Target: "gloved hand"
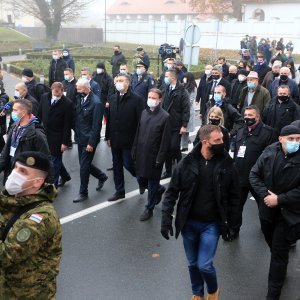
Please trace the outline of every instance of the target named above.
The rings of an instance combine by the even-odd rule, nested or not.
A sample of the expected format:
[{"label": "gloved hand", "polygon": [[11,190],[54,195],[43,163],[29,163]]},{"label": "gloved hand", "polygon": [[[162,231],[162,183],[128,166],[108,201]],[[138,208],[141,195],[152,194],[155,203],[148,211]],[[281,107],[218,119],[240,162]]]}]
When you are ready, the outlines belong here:
[{"label": "gloved hand", "polygon": [[224,241],[228,241],[231,242],[239,236],[239,232],[237,231],[235,231],[231,229],[228,227],[226,232],[222,234],[222,237]]},{"label": "gloved hand", "polygon": [[169,240],[169,232],[171,237],[172,235],[173,237],[173,228],[171,224],[169,225],[162,225],[161,228],[161,233],[162,235],[165,239]]},{"label": "gloved hand", "polygon": [[172,221],[173,218],[172,215],[170,215],[163,211],[162,214],[161,231],[162,236],[166,239],[169,240],[169,233],[172,237],[173,236],[173,232]]}]

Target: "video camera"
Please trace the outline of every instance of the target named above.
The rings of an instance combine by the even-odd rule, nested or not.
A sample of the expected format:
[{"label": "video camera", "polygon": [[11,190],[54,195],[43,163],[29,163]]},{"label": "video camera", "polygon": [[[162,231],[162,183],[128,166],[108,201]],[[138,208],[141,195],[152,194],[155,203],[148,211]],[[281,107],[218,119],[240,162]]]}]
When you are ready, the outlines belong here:
[{"label": "video camera", "polygon": [[160,55],[163,60],[167,58],[176,58],[176,53],[179,53],[179,48],[174,46],[175,45],[170,45],[166,43],[164,43],[159,47],[158,51]]}]

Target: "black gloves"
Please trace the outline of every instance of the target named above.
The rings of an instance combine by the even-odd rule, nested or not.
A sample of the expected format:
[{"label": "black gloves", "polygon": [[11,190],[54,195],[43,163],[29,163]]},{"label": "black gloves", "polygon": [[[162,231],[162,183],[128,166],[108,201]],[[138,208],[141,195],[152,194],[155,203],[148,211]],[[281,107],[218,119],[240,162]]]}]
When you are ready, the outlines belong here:
[{"label": "black gloves", "polygon": [[173,232],[172,221],[173,217],[169,215],[164,212],[162,214],[161,231],[162,236],[166,239],[169,240],[169,233],[171,237],[172,235],[173,237]]},{"label": "black gloves", "polygon": [[228,227],[227,226],[227,230],[226,231],[222,233],[222,237],[224,241],[228,241],[230,242],[237,238],[239,235],[239,231],[235,231],[233,230]]}]

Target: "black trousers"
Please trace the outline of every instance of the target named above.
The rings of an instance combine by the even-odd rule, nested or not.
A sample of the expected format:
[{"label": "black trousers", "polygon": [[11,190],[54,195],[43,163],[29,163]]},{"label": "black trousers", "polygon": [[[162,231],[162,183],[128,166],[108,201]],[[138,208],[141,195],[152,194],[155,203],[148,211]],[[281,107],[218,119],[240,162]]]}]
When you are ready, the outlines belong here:
[{"label": "black trousers", "polygon": [[176,159],[177,163],[181,160],[182,157],[180,149],[181,139],[181,135],[178,130],[171,132],[171,138],[170,155],[168,155],[166,160],[165,163],[165,168],[167,173],[172,173],[172,163],[173,159]]},{"label": "black trousers", "polygon": [[79,193],[84,195],[88,195],[88,188],[89,178],[90,174],[100,180],[102,180],[106,179],[106,174],[92,164],[96,149],[96,146],[93,151],[94,152],[87,152],[86,149],[86,145],[79,145],[78,143],[78,152],[80,168],[80,180],[81,180]]},{"label": "black trousers", "polygon": [[282,217],[274,222],[269,222],[265,220],[260,219],[262,232],[269,247],[271,252],[271,258],[268,279],[268,287],[267,300],[279,300],[281,292],[282,287],[284,283],[286,276],[288,263],[289,259],[290,241],[288,241],[286,237],[289,230],[289,228],[287,224]]}]

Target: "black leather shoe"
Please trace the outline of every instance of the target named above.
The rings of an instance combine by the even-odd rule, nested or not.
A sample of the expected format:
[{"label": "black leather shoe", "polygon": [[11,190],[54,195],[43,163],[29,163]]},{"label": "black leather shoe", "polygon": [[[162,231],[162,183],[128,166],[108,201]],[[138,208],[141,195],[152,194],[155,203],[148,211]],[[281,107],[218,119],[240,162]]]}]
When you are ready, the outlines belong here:
[{"label": "black leather shoe", "polygon": [[162,200],[162,196],[166,189],[164,188],[166,187],[162,187],[161,190],[158,191],[156,197],[156,205],[158,205],[161,201]]},{"label": "black leather shoe", "polygon": [[164,172],[161,177],[161,179],[171,178],[169,177],[171,177],[171,173],[167,172]]},{"label": "black leather shoe", "polygon": [[98,183],[98,184],[96,188],[96,191],[100,191],[102,188],[105,182],[105,180],[106,182],[108,178],[109,177],[105,176],[107,177],[100,180],[99,178]]},{"label": "black leather shoe", "polygon": [[107,199],[109,200],[106,200],[110,202],[116,201],[120,199],[121,199],[125,198],[125,195],[123,194],[121,195],[115,194],[111,197]]},{"label": "black leather shoe", "polygon": [[146,187],[141,186],[140,184],[139,187],[139,191],[140,195],[143,195],[146,189],[144,188]]},{"label": "black leather shoe", "polygon": [[146,208],[140,217],[140,221],[145,221],[149,219],[153,216],[153,210],[147,209]]},{"label": "black leather shoe", "polygon": [[73,202],[76,203],[82,202],[88,199],[88,195],[80,194],[78,194],[77,198],[74,199]]},{"label": "black leather shoe", "polygon": [[71,180],[71,177],[70,177],[66,179],[60,178],[58,182],[57,187],[62,187],[66,184],[65,183]]}]

